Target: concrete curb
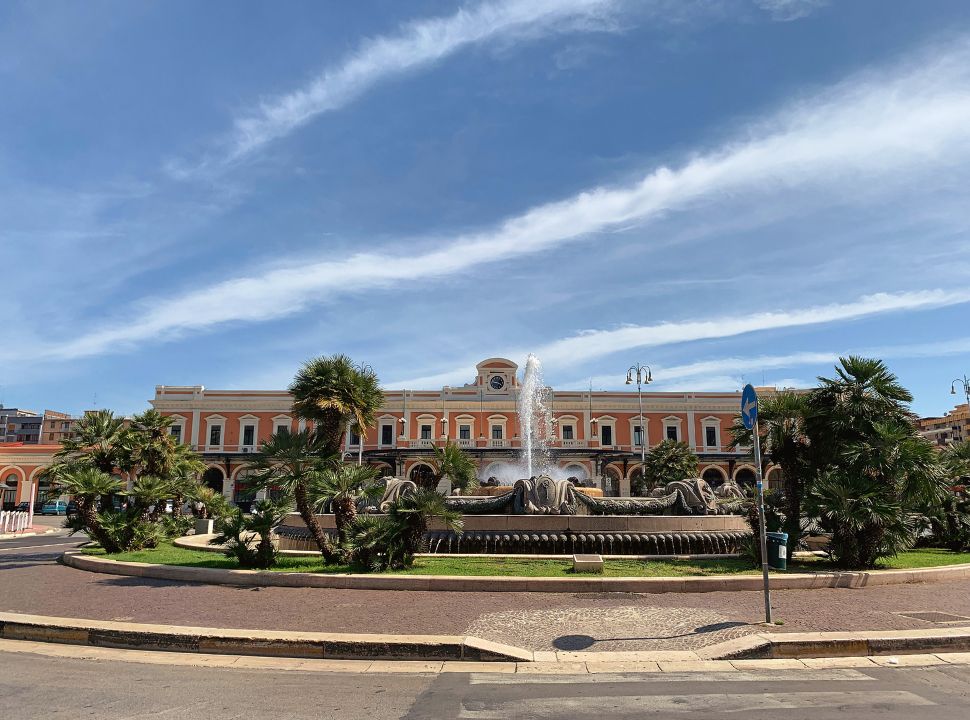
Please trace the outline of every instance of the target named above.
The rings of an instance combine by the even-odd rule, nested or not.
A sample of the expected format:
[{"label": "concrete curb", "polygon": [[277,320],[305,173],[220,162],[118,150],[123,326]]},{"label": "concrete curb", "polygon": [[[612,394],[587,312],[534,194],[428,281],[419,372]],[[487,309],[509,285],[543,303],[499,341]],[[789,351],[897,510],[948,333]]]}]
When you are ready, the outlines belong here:
[{"label": "concrete curb", "polygon": [[0,613],[0,639],[58,643],[120,649],[300,658],[345,659],[504,662],[531,662],[535,658],[532,652],[471,636],[356,634],[234,629],[142,624]]},{"label": "concrete curb", "polygon": [[[362,574],[327,574],[246,570],[232,570],[116,561],[69,550],[61,556],[64,564],[77,569],[118,575],[235,586],[270,586],[348,589],[430,591],[545,592],[616,592],[643,593],[739,591],[762,591],[762,579],[759,575],[743,576],[670,577],[653,578],[631,577],[603,578],[594,577],[544,578],[496,576],[421,576]],[[922,569],[772,575],[771,589],[860,588],[870,586],[934,582],[970,578],[970,564]]]},{"label": "concrete curb", "polygon": [[698,651],[699,655],[727,659],[782,659],[903,655],[941,652],[954,653],[964,653],[970,651],[970,627],[953,627],[898,631],[868,631],[813,633],[765,633],[747,636],[715,645]]},{"label": "concrete curb", "polygon": [[16,539],[40,536],[46,535],[58,532],[61,528],[50,528],[42,531],[38,531],[32,530],[28,532],[16,533],[8,533],[0,534],[0,540]]}]

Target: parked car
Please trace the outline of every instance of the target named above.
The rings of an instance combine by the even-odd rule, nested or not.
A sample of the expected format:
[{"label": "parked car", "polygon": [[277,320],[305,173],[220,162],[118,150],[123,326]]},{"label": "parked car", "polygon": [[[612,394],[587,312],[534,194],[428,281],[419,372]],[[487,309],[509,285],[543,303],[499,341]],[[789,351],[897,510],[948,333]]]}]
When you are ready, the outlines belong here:
[{"label": "parked car", "polygon": [[45,504],[42,509],[42,515],[66,515],[68,503],[62,500],[55,501],[52,501]]},{"label": "parked car", "polygon": [[[22,512],[29,512],[30,508],[29,502],[25,501],[20,503],[16,506],[15,511]],[[42,512],[43,503],[39,501],[34,503],[34,507],[33,511],[38,514]]]},{"label": "parked car", "polygon": [[72,500],[67,504],[66,514],[68,517],[72,517],[78,515],[78,510],[77,503]]}]

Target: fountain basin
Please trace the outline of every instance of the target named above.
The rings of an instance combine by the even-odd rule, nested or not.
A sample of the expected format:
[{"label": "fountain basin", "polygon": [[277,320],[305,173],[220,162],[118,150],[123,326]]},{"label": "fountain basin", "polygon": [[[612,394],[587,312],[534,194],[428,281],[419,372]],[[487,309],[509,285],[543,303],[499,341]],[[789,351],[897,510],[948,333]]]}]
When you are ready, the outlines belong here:
[{"label": "fountain basin", "polygon": [[[535,554],[568,555],[587,552],[612,555],[731,555],[740,553],[751,532],[743,517],[731,515],[693,516],[658,515],[654,516],[612,515],[499,515],[465,515],[462,536],[448,531],[440,521],[433,520],[426,535],[429,552],[440,554]],[[298,514],[288,515],[278,530],[281,550],[313,550],[315,546]],[[333,514],[321,514],[316,517],[325,531],[336,533]]]}]

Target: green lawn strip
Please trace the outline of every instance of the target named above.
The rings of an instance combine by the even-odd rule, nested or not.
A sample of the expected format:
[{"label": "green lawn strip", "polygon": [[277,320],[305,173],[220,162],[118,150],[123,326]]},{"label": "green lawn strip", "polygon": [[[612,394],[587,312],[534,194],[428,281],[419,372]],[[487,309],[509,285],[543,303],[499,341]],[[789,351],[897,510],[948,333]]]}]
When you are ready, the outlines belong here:
[{"label": "green lawn strip", "polygon": [[[418,558],[412,568],[387,574],[422,575],[557,577],[576,577],[568,560],[509,558],[477,558],[444,556],[432,558]],[[678,577],[747,574],[756,574],[760,571],[741,557],[703,560],[605,560],[604,575],[610,577]],[[175,547],[170,543],[164,543],[157,548],[110,555],[113,560],[208,568],[239,569],[236,562],[219,554]],[[930,548],[913,550],[885,560],[879,567],[885,569],[905,569],[970,563],[970,554]],[[325,566],[317,557],[281,556],[272,571],[309,572],[331,574],[343,574],[355,571],[346,565]],[[825,559],[806,559],[791,563],[787,572],[831,571],[835,568]],[[101,548],[94,547],[83,550],[89,554],[106,556]]]}]

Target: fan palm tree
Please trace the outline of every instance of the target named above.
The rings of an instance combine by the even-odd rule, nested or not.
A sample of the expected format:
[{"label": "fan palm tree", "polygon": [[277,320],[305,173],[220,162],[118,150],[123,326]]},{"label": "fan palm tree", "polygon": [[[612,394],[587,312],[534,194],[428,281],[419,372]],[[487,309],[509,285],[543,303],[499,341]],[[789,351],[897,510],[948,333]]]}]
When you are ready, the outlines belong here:
[{"label": "fan palm tree", "polygon": [[360,500],[373,496],[382,490],[376,481],[377,471],[372,466],[341,464],[313,476],[309,491],[312,504],[318,508],[328,506],[332,508],[339,540],[343,544],[346,539],[347,530],[357,516],[357,505]]},{"label": "fan palm tree", "polygon": [[[784,391],[759,400],[758,421],[762,452],[769,461],[781,468],[784,491],[785,531],[789,537],[787,553],[789,560],[797,545],[801,530],[801,502],[810,474],[808,458],[809,444],[805,423],[808,406],[808,397],[803,393]],[[753,433],[744,426],[739,417],[730,429],[733,447],[753,445]]]},{"label": "fan palm tree", "polygon": [[327,563],[336,563],[340,558],[316,518],[310,488],[334,461],[337,455],[326,453],[326,443],[314,433],[306,430],[298,433],[283,432],[277,433],[261,444],[260,449],[251,466],[253,472],[247,478],[252,489],[280,490],[293,498],[298,512]]},{"label": "fan palm tree", "polygon": [[108,554],[123,550],[105,530],[98,512],[98,503],[100,498],[113,495],[121,490],[121,483],[119,479],[96,468],[76,463],[74,464],[62,464],[53,472],[48,474],[52,485],[64,493],[72,495],[78,509],[78,514],[88,535],[100,545]]},{"label": "fan palm tree", "polygon": [[466,491],[478,485],[477,468],[473,460],[454,442],[448,441],[444,446],[432,445],[434,457],[430,462],[433,470],[433,484],[427,489],[435,489],[443,479],[447,478],[452,486]]},{"label": "fan palm tree", "polygon": [[200,486],[199,479],[206,467],[200,456],[185,445],[177,445],[175,451],[170,477],[173,495],[173,517],[180,518],[183,513],[183,507],[186,499],[192,497]]},{"label": "fan palm tree", "polygon": [[809,396],[805,421],[806,432],[811,442],[813,461],[818,472],[837,461],[841,449],[847,444],[872,435],[874,423],[894,421],[901,423],[909,423],[908,406],[913,397],[881,360],[851,356],[841,358],[836,368],[837,378],[819,378],[820,385]]},{"label": "fan palm tree", "polygon": [[349,356],[338,354],[328,357],[319,357],[306,362],[297,374],[289,389],[294,399],[293,409],[299,417],[312,421],[328,455],[339,452],[342,439],[348,424],[356,426],[362,434],[373,425],[376,412],[381,407],[384,398],[377,376],[369,366],[355,365]]},{"label": "fan palm tree", "polygon": [[955,482],[957,482],[964,478],[970,477],[970,439],[965,441],[954,443],[946,447],[941,454],[941,459],[950,478]]},{"label": "fan palm tree", "polygon": [[104,473],[111,474],[116,467],[121,449],[121,439],[124,432],[124,419],[115,417],[110,410],[99,410],[86,413],[75,425],[72,437],[61,439],[61,448],[54,456],[60,460],[75,459]]},{"label": "fan palm tree", "polygon": [[144,520],[156,521],[163,507],[163,503],[174,495],[173,483],[167,478],[160,477],[155,475],[143,474],[136,479],[128,493],[134,515]]},{"label": "fan palm tree", "polygon": [[124,463],[128,470],[136,474],[142,473],[159,477],[169,477],[172,473],[173,465],[177,457],[177,444],[171,434],[170,428],[174,422],[172,418],[164,416],[155,409],[151,409],[134,417],[130,426],[123,435]]}]

